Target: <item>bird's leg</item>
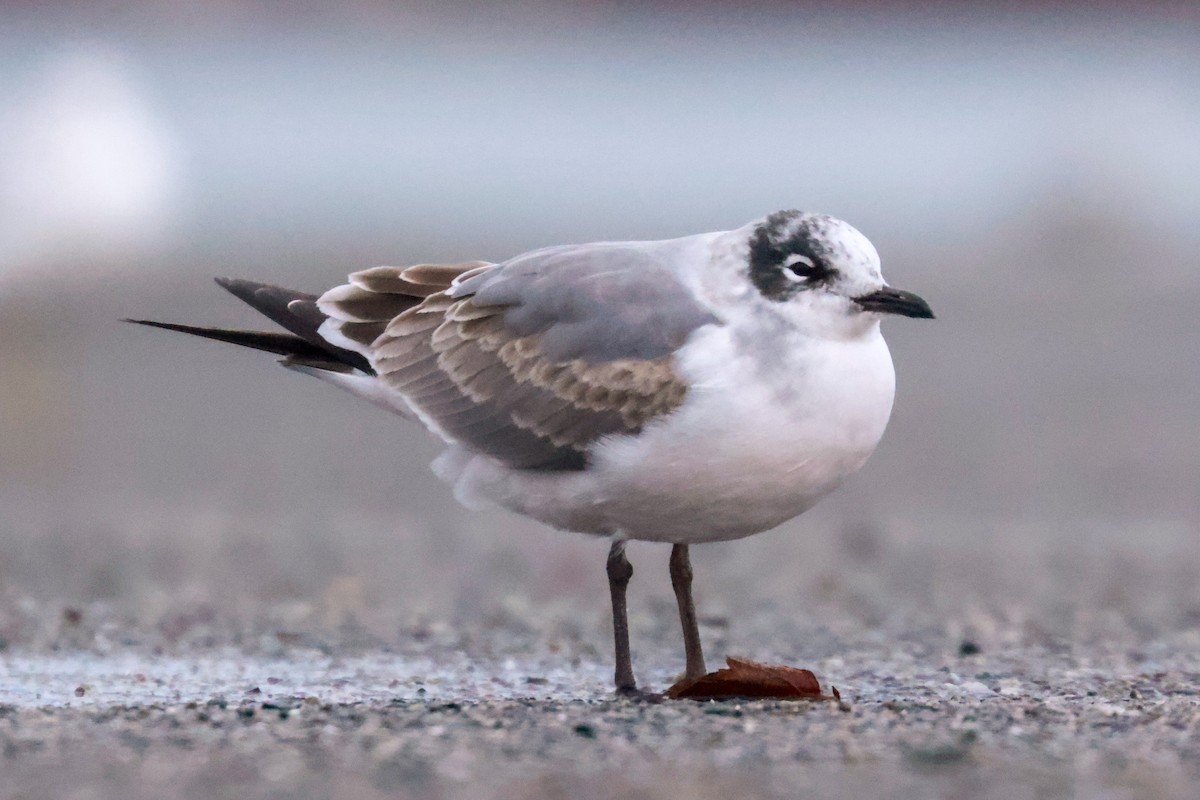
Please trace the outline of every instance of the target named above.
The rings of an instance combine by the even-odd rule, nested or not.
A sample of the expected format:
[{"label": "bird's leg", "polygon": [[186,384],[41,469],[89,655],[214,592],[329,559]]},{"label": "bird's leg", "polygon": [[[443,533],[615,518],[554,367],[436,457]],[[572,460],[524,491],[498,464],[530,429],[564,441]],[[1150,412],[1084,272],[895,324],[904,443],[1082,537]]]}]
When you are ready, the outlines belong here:
[{"label": "bird's leg", "polygon": [[686,657],[685,678],[695,678],[705,675],[707,671],[705,666],[696,613],[691,590],[693,573],[689,556],[688,544],[674,544],[670,558],[670,574],[679,610],[683,633]]},{"label": "bird's leg", "polygon": [[627,615],[626,590],[633,573],[633,569],[625,554],[626,541],[622,539],[613,542],[607,561],[607,573],[609,580],[612,603],[615,647],[615,688],[619,694],[636,694],[637,690],[632,666]]}]

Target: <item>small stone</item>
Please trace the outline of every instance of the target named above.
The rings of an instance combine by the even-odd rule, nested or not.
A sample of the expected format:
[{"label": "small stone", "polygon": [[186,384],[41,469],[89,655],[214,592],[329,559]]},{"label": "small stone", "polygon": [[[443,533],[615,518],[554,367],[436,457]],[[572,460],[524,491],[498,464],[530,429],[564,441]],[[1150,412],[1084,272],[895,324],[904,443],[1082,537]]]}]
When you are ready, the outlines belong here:
[{"label": "small stone", "polygon": [[704,709],[705,715],[717,716],[742,717],[743,713],[739,707],[722,704],[714,704]]},{"label": "small stone", "polygon": [[975,655],[981,653],[981,648],[979,644],[973,640],[965,639],[960,644],[958,650],[959,657],[965,657]]},{"label": "small stone", "polygon": [[975,732],[967,732],[960,737],[958,742],[936,744],[908,749],[905,753],[905,757],[910,764],[921,767],[942,767],[960,763],[969,757],[976,738]]}]

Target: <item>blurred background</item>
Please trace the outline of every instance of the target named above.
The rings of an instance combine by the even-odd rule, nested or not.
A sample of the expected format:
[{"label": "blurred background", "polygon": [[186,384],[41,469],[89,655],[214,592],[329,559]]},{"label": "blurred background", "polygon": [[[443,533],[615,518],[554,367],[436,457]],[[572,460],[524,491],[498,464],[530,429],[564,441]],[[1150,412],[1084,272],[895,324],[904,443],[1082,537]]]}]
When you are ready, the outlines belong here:
[{"label": "blurred background", "polygon": [[[119,324],[125,315],[231,327],[260,324],[254,313],[211,284],[212,275],[241,276],[318,292],[365,266],[506,257],[543,244],[663,237],[734,227],[779,208],[819,209],[851,221],[876,243],[890,282],[928,297],[939,320],[887,322],[899,382],[890,430],[869,466],[814,511],[771,534],[697,550],[698,598],[710,621],[752,638],[757,611],[816,607],[863,625],[888,625],[897,608],[986,630],[988,618],[1056,614],[1066,636],[1079,603],[1116,603],[1163,624],[1191,625],[1200,611],[1200,439],[1200,225],[1200,16],[1190,4],[798,5],[778,3],[400,3],[278,4],[228,0],[203,4],[7,3],[0,9],[0,642],[54,643],[77,605],[176,640],[205,619],[323,630],[348,626],[392,644],[408,631],[542,615],[581,629],[607,659],[604,543],[458,507],[426,467],[439,448],[423,431],[251,352]],[[674,625],[663,548],[635,545],[635,626]]]}]

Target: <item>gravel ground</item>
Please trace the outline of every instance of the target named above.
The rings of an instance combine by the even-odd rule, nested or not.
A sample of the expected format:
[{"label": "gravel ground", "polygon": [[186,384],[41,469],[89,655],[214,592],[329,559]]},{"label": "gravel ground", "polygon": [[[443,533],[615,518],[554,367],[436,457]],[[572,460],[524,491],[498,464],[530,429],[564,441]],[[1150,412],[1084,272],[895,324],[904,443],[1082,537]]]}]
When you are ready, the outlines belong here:
[{"label": "gravel ground", "polygon": [[[72,608],[48,645],[10,648],[0,659],[0,739],[4,775],[0,797],[623,797],[1115,797],[1193,797],[1200,760],[1200,635],[1181,629],[1072,644],[1026,630],[992,629],[986,646],[933,627],[896,639],[877,630],[852,633],[849,625],[795,628],[803,640],[767,646],[773,654],[803,650],[824,654],[805,663],[841,689],[843,702],[635,702],[610,696],[608,659],[587,636],[542,635],[524,626],[478,628],[473,634],[421,629],[384,646],[344,629],[325,638],[296,633],[224,634],[220,618],[202,624],[212,645],[183,644],[166,653],[156,636],[134,631],[123,643],[101,638],[88,624],[103,608]],[[674,664],[678,657],[663,614],[662,635],[639,636],[638,664]],[[657,667],[639,674],[647,684],[661,689],[675,676]],[[708,621],[705,637],[722,643],[721,620]],[[102,619],[95,629],[118,630]]]},{"label": "gravel ground", "polygon": [[[461,516],[429,536],[417,524],[363,515],[314,520],[286,515],[162,514],[91,504],[90,515],[47,527],[36,511],[9,502],[0,602],[0,798],[449,798],[770,797],[1191,798],[1200,775],[1200,560],[1193,527],[1183,523],[847,522],[817,513],[788,531],[695,550],[697,598],[710,669],[726,654],[810,668],[840,691],[844,702],[636,702],[613,698],[603,542],[548,532],[497,516]],[[630,618],[637,676],[647,688],[664,689],[682,666],[682,650],[662,547],[633,544]]]}]

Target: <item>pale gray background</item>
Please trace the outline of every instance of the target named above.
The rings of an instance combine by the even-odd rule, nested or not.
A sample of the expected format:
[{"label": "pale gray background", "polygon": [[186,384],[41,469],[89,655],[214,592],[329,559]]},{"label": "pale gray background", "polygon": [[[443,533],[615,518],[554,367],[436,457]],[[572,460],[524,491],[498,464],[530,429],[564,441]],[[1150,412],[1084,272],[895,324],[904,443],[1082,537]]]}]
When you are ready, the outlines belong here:
[{"label": "pale gray background", "polygon": [[[495,11],[441,4],[346,3],[335,11],[232,1],[202,5],[8,4],[0,12],[0,641],[13,652],[60,646],[63,607],[149,637],[194,614],[242,628],[352,629],[402,651],[412,629],[482,629],[527,618],[535,631],[573,629],[608,659],[603,544],[516,520],[461,511],[426,467],[437,447],[424,432],[318,383],[273,367],[269,357],[118,324],[122,315],[234,326],[258,321],[209,279],[227,273],[318,292],[362,266],[501,257],[548,243],[658,237],[732,227],[781,207],[824,211],[850,220],[875,242],[890,281],[927,297],[939,320],[886,322],[899,378],[895,416],[869,466],[816,510],[770,534],[695,552],[701,610],[726,620],[731,650],[804,661],[804,645],[772,645],[773,620],[799,626],[808,608],[890,636],[935,624],[949,643],[1035,620],[1069,642],[1081,641],[1076,622],[1097,606],[1173,631],[1191,631],[1200,612],[1200,460],[1196,456],[1200,415],[1200,88],[1200,16],[1184,7],[981,11],[970,5],[800,10],[785,4],[512,4]],[[635,545],[635,638],[671,620],[663,551]]]}]

